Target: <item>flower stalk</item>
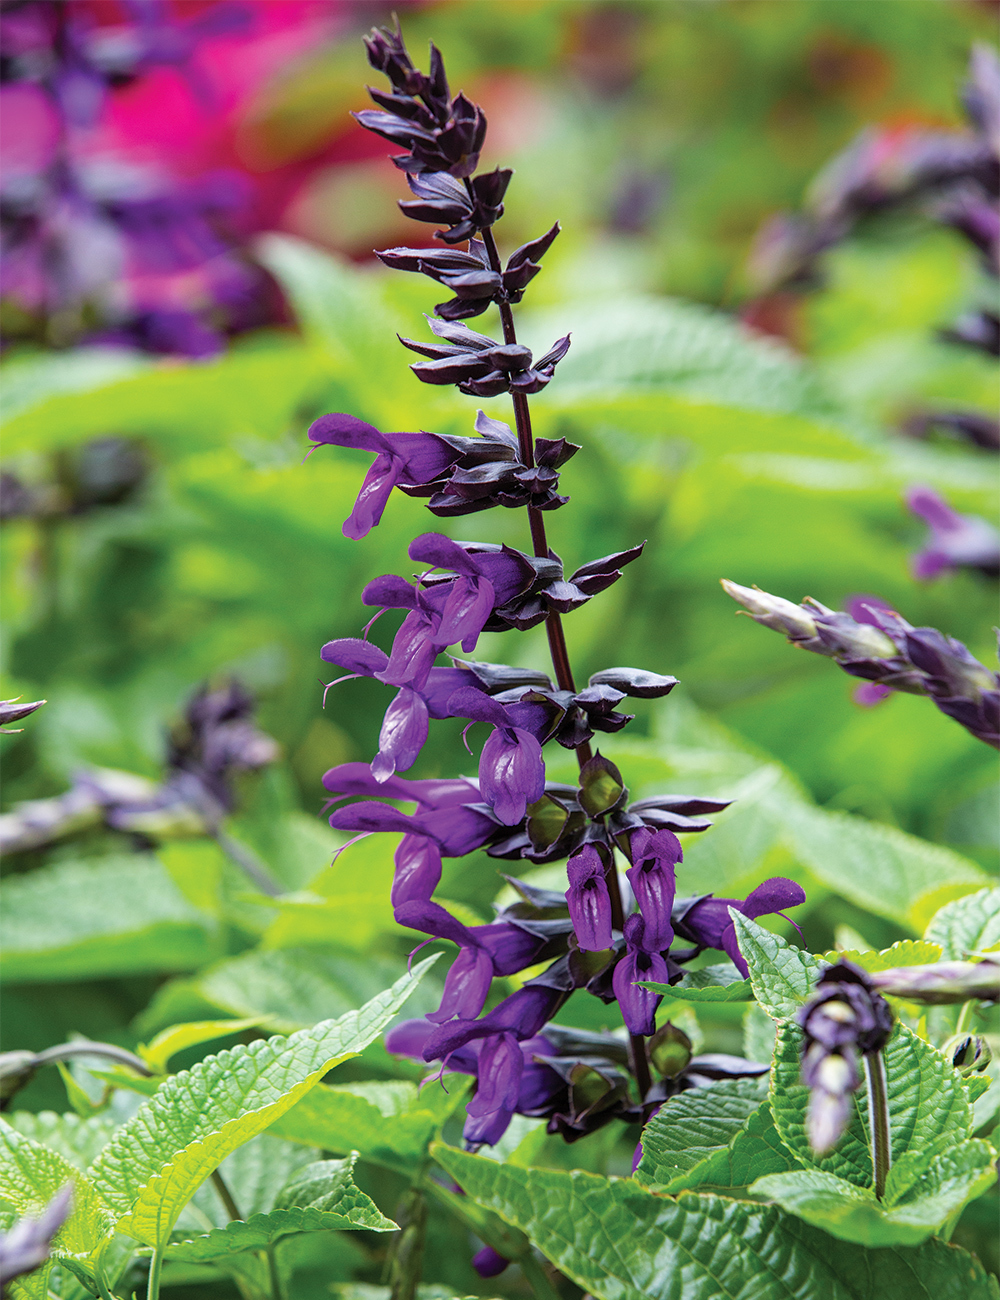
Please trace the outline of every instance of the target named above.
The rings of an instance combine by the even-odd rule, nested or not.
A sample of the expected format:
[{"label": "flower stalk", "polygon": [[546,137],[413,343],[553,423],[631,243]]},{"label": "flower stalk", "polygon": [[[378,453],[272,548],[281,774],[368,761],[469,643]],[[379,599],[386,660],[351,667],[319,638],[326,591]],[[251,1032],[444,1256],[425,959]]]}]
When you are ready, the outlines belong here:
[{"label": "flower stalk", "polygon": [[[581,449],[565,439],[534,436],[528,397],[546,387],[571,343],[567,334],[538,360],[518,341],[513,311],[559,231],[558,223],[502,260],[494,232],[511,171],[475,174],[486,131],[486,116],[462,94],[451,96],[441,56],[433,47],[427,75],[413,65],[398,27],[374,30],[366,41],[370,63],[390,79],[393,93],[369,92],[382,110],[358,113],[360,124],[411,152],[394,157],[415,197],[400,206],[411,219],[437,223],[445,248],[392,248],[376,254],[392,269],[424,274],[456,294],[427,318],[434,341],[400,340],[421,358],[410,367],[421,383],[450,384],[475,398],[511,394],[514,428],[479,411],[472,436],[382,431],[345,412],[322,415],[309,429],[311,442],[367,450],[374,458],[343,532],[357,541],[378,525],[393,489],[425,499],[431,513],[449,519],[497,507],[528,510],[530,551],[424,533],[409,544],[408,557],[426,566],[413,583],[391,573],[368,582],[363,603],[404,616],[388,651],[361,637],[328,642],[321,657],[351,677],[370,677],[394,688],[372,764],[343,763],[322,778],[336,806],[329,820],[341,832],[401,832],[391,899],[398,924],[458,947],[438,1010],[390,1030],[388,1049],[477,1079],[463,1135],[470,1148],[497,1143],[515,1113],[547,1119],[549,1130],[572,1142],[614,1119],[643,1123],[655,1105],[690,1083],[684,1071],[653,1081],[645,1039],[655,1032],[659,997],[639,982],[676,980],[703,948],[721,946],[741,963],[726,906],[756,906],[755,916],[804,901],[793,882],[770,881],[756,901],[689,899],[678,918],[692,947],[672,950],[675,873],[684,855],[676,833],[700,833],[729,801],[660,794],[631,803],[624,777],[593,743],[598,732],[617,733],[633,719],[618,708],[626,698],[661,699],[677,685],[675,677],[630,667],[604,668],[579,689],[567,649],[563,618],[612,585],[641,554],[645,543],[583,564],[567,575],[548,541],[545,514],[569,503],[558,491],[560,467]],[[520,898],[488,925],[464,926],[434,898],[445,860],[478,850],[505,861],[567,862],[567,891],[541,890],[508,875]],[[489,727],[475,777],[416,781],[402,776],[418,760],[432,721],[450,717]],[[471,659],[481,632],[524,631],[545,623],[553,674]],[[631,1043],[605,1035],[566,1034],[553,1019],[577,990],[619,1005]],[[548,780],[543,747],[554,743],[574,751],[579,774],[572,785]],[[541,971],[484,1014],[493,981],[531,968]],[[493,304],[499,309],[502,343],[464,324]],[[624,854],[636,907],[625,912],[615,853]],[[497,1255],[479,1261],[486,1277],[510,1255],[488,1240]],[[737,1077],[759,1070],[752,1063],[735,1061]],[[397,801],[415,803],[413,814],[398,812]]]},{"label": "flower stalk", "polygon": [[880,1201],[884,1197],[888,1173],[891,1163],[891,1145],[886,1071],[883,1051],[877,1051],[863,1055],[867,1087],[875,1195]]}]

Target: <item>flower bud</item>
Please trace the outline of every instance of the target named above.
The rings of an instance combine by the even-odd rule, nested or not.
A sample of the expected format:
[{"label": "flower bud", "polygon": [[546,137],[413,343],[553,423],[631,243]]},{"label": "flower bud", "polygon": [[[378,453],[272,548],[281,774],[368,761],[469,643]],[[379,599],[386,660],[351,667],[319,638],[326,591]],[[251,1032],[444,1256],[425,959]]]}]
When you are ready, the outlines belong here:
[{"label": "flower bud", "polygon": [[722,579],[721,584],[726,593],[743,606],[754,620],[774,630],[785,633],[792,640],[808,640],[816,637],[816,624],[808,612],[800,606],[782,598],[763,591],[757,587],[747,588],[728,580]]},{"label": "flower bud", "polygon": [[965,1077],[984,1072],[992,1060],[992,1052],[986,1039],[980,1035],[968,1034],[959,1034],[952,1037],[940,1049],[956,1070]]},{"label": "flower bud", "polygon": [[688,1036],[680,1029],[668,1021],[650,1040],[648,1045],[651,1062],[658,1073],[667,1078],[674,1078],[690,1064],[692,1054],[692,1043]]},{"label": "flower bud", "polygon": [[599,816],[611,810],[620,803],[626,792],[621,774],[618,767],[598,753],[585,764],[580,773],[580,789],[579,802],[586,812],[593,817]]}]

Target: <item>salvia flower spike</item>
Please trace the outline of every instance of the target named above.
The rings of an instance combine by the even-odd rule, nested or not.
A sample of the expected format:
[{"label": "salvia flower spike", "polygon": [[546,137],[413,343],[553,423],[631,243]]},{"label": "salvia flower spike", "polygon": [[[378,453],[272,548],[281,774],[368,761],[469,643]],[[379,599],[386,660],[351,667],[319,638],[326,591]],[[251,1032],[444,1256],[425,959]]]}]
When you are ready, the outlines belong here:
[{"label": "salvia flower spike", "polygon": [[[684,867],[679,834],[703,832],[729,801],[677,794],[649,795],[631,803],[625,778],[614,763],[591,747],[597,733],[616,733],[633,720],[623,701],[664,697],[678,682],[669,674],[623,666],[605,668],[578,687],[569,658],[561,620],[615,583],[642,554],[643,544],[586,561],[568,572],[546,537],[545,516],[570,500],[559,492],[559,471],[580,448],[564,438],[534,437],[527,398],[550,383],[571,342],[567,334],[539,359],[518,341],[511,307],[522,299],[559,231],[558,223],[502,260],[494,237],[511,171],[476,172],[488,125],[480,107],[450,89],[440,53],[432,47],[428,74],[414,67],[398,26],[374,31],[366,42],[371,65],[389,78],[390,89],[370,91],[378,109],[355,114],[360,123],[406,151],[394,158],[415,196],[399,205],[408,217],[437,225],[442,248],[391,248],[377,254],[386,267],[425,275],[452,295],[427,318],[433,341],[403,338],[416,378],[476,397],[511,395],[514,425],[479,411],[468,437],[421,430],[383,431],[348,413],[325,414],[309,428],[311,442],[365,450],[374,457],[343,533],[359,540],[380,522],[394,488],[423,500],[434,515],[447,519],[499,507],[527,510],[530,550],[424,532],[409,545],[408,558],[422,568],[409,577],[386,573],[367,583],[362,602],[401,617],[388,650],[361,636],[330,641],[320,654],[349,678],[371,678],[392,689],[372,764],[347,763],[325,773],[332,827],[355,834],[400,833],[391,899],[398,924],[458,949],[436,1012],[390,1031],[388,1049],[477,1079],[464,1133],[470,1147],[498,1142],[514,1114],[548,1118],[549,1131],[573,1141],[616,1118],[641,1123],[670,1094],[720,1078],[754,1076],[767,1067],[732,1058],[681,1052],[671,1026],[655,1042],[658,1079],[653,1081],[645,1039],[654,1034],[660,997],[639,982],[678,980],[685,961],[714,945],[744,968],[724,901],[695,897],[676,910],[676,873]],[[465,926],[434,898],[444,860],[480,849],[506,861],[566,862],[567,890],[541,890],[509,876],[517,897],[488,924]],[[479,751],[477,776],[414,781],[403,775],[417,763],[432,722],[452,718],[464,723],[467,743]],[[473,659],[483,632],[521,631],[544,625],[552,657],[552,674]],[[552,1018],[577,991],[619,1004],[631,1041],[561,1029]],[[736,905],[753,917],[803,902],[800,887],[778,879]],[[572,785],[547,779],[544,748],[554,743],[576,753],[580,776]],[[531,969],[541,970],[483,1015],[494,980]],[[496,304],[504,335],[499,341],[464,324]],[[486,1250],[474,1262],[485,1277],[506,1264],[502,1256]],[[629,889],[619,879],[619,857],[624,858]],[[695,946],[674,946],[680,932]]]}]

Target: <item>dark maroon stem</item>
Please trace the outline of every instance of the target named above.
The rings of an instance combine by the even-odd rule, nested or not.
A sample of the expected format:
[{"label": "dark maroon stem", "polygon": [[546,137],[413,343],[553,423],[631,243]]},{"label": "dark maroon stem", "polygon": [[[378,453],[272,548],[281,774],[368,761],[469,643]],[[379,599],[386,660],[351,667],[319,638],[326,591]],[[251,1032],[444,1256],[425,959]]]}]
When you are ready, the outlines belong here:
[{"label": "dark maroon stem", "polygon": [[[560,689],[575,693],[576,689],[560,615],[552,610],[545,621],[552,662]],[[524,464],[530,467],[534,465],[533,440],[527,396],[520,393],[512,393],[520,455]],[[651,1088],[651,1079],[644,1035],[630,1034],[632,1061],[641,1101],[645,1100]],[[617,869],[612,856],[606,875],[612,910],[612,925],[619,930],[623,930],[624,914]],[[529,506],[528,514],[535,557],[547,557],[549,552],[542,512]],[[506,345],[516,343],[516,332],[510,304],[501,300],[498,305]],[[501,262],[492,230],[486,227],[481,233],[492,270],[501,274]],[[589,744],[585,743],[575,749],[581,769],[593,755]]]},{"label": "dark maroon stem", "polygon": [[[546,631],[557,684],[561,690],[575,693],[576,689],[560,615],[552,610],[546,618]],[[534,465],[533,437],[527,396],[520,393],[511,393],[521,460],[528,468]],[[542,512],[529,506],[528,513],[534,556],[548,559],[549,549]],[[512,344],[517,342],[513,315],[509,304],[502,301],[498,303],[505,343]],[[501,262],[491,228],[485,228],[481,232],[491,267],[498,275],[501,271]],[[585,743],[575,749],[581,767],[593,756],[589,744]]]}]

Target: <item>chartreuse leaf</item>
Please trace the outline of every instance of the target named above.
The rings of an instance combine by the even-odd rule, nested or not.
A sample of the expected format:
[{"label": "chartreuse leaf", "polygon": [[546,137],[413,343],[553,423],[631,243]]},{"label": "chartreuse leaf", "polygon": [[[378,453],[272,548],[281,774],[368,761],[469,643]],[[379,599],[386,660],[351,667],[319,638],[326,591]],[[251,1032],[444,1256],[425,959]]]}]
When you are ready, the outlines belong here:
[{"label": "chartreuse leaf", "polygon": [[446,1119],[463,1101],[469,1081],[458,1075],[446,1078],[447,1093],[440,1085],[426,1085],[421,1092],[414,1083],[400,1081],[359,1083],[341,1086],[321,1086],[311,1091],[273,1126],[272,1132],[282,1137],[337,1152],[360,1151],[366,1160],[399,1170],[411,1170],[426,1159],[429,1144],[438,1136]]},{"label": "chartreuse leaf", "polygon": [[863,949],[849,949],[830,951],[825,954],[825,960],[832,964],[842,960],[849,961],[870,973],[912,965],[932,964],[942,960],[942,950],[939,944],[921,940],[905,940],[894,943],[890,948],[879,951]]},{"label": "chartreuse leaf", "polygon": [[99,1255],[110,1239],[113,1231],[113,1217],[91,1180],[54,1150],[22,1134],[5,1122],[0,1122],[0,1200],[7,1202],[21,1216],[38,1217],[52,1198],[69,1182],[75,1187],[72,1211],[53,1239],[52,1247],[53,1255],[89,1260]]},{"label": "chartreuse leaf", "polygon": [[150,855],[128,854],[85,862],[67,861],[11,878],[5,884],[5,898],[0,923],[0,973],[6,982],[69,980],[130,973],[186,970],[203,964],[215,954],[211,921],[188,903],[157,859]]},{"label": "chartreuse leaf", "polygon": [[983,889],[947,904],[931,918],[924,935],[925,940],[941,945],[943,960],[962,960],[968,953],[988,950],[1000,941],[1000,887]]},{"label": "chartreuse leaf", "polygon": [[430,958],[360,1009],[284,1038],[277,1037],[227,1049],[170,1078],[117,1133],[92,1166],[93,1182],[119,1217],[118,1228],[148,1245],[163,1247],[181,1210],[199,1186],[228,1154],[270,1125],[306,1094],[333,1066],[364,1049],[389,1022],[434,959]]},{"label": "chartreuse leaf", "polygon": [[893,1245],[917,1245],[942,1228],[950,1217],[983,1192],[996,1180],[996,1152],[989,1143],[979,1140],[964,1141],[935,1156],[897,1202],[890,1199],[888,1185],[886,1200],[880,1203],[871,1189],[863,1189],[820,1169],[800,1170],[763,1176],[750,1187],[751,1193],[774,1200],[786,1210],[843,1240],[870,1247]]},{"label": "chartreuse leaf", "polygon": [[705,1194],[682,1193],[675,1199],[652,1195],[631,1179],[610,1179],[579,1171],[568,1172],[504,1165],[439,1144],[432,1149],[436,1159],[474,1200],[525,1232],[543,1255],[598,1300],[820,1300],[996,1300],[997,1292],[976,1258],[934,1240],[917,1249],[864,1250],[823,1233],[772,1207]]},{"label": "chartreuse leaf", "polygon": [[176,1025],[157,1034],[148,1045],[139,1044],[138,1053],[155,1072],[164,1073],[172,1056],[190,1047],[230,1035],[266,1022],[267,1017],[193,1022]]},{"label": "chartreuse leaf", "polygon": [[642,1131],[643,1156],[635,1175],[636,1180],[654,1191],[673,1192],[686,1188],[746,1186],[764,1174],[794,1168],[796,1163],[777,1137],[765,1098],[767,1086],[766,1080],[725,1080],[709,1087],[689,1089],[668,1100]]},{"label": "chartreuse leaf", "polygon": [[200,1236],[172,1242],[167,1249],[167,1258],[188,1262],[205,1263],[247,1251],[264,1249],[286,1236],[301,1232],[360,1229],[383,1232],[396,1230],[397,1224],[383,1216],[372,1201],[353,1182],[352,1171],[357,1158],[356,1154],[345,1160],[317,1161],[298,1171],[278,1196],[270,1212],[254,1214],[245,1220],[236,1220]]},{"label": "chartreuse leaf", "polygon": [[694,1002],[741,1002],[752,1001],[754,996],[749,980],[742,979],[732,963],[722,963],[686,973],[680,983],[671,985],[642,981],[641,986],[675,999]]},{"label": "chartreuse leaf", "polygon": [[811,954],[793,946],[730,907],[740,950],[750,970],[750,981],[756,1001],[775,1019],[785,1019],[793,1015],[807,998],[823,964]]},{"label": "chartreuse leaf", "polygon": [[[963,1142],[971,1136],[972,1116],[967,1094],[961,1079],[942,1055],[902,1024],[897,1025],[884,1051],[886,1069],[892,1160],[899,1163],[910,1152],[926,1154],[925,1169],[942,1145]],[[806,1114],[810,1092],[800,1081],[801,1029],[793,1023],[780,1024],[775,1049],[770,1100],[776,1125],[783,1141],[802,1163],[840,1178],[859,1188],[868,1189],[872,1185],[873,1171],[863,1112],[865,1095],[863,1087],[856,1095],[858,1105],[847,1130],[831,1153],[818,1160],[811,1151],[806,1134]]]},{"label": "chartreuse leaf", "polygon": [[118,1126],[117,1122],[103,1114],[83,1118],[74,1113],[61,1114],[50,1111],[37,1112],[16,1111],[7,1113],[4,1118],[8,1124],[23,1136],[51,1148],[70,1164],[82,1171],[86,1170],[109,1140]]}]

